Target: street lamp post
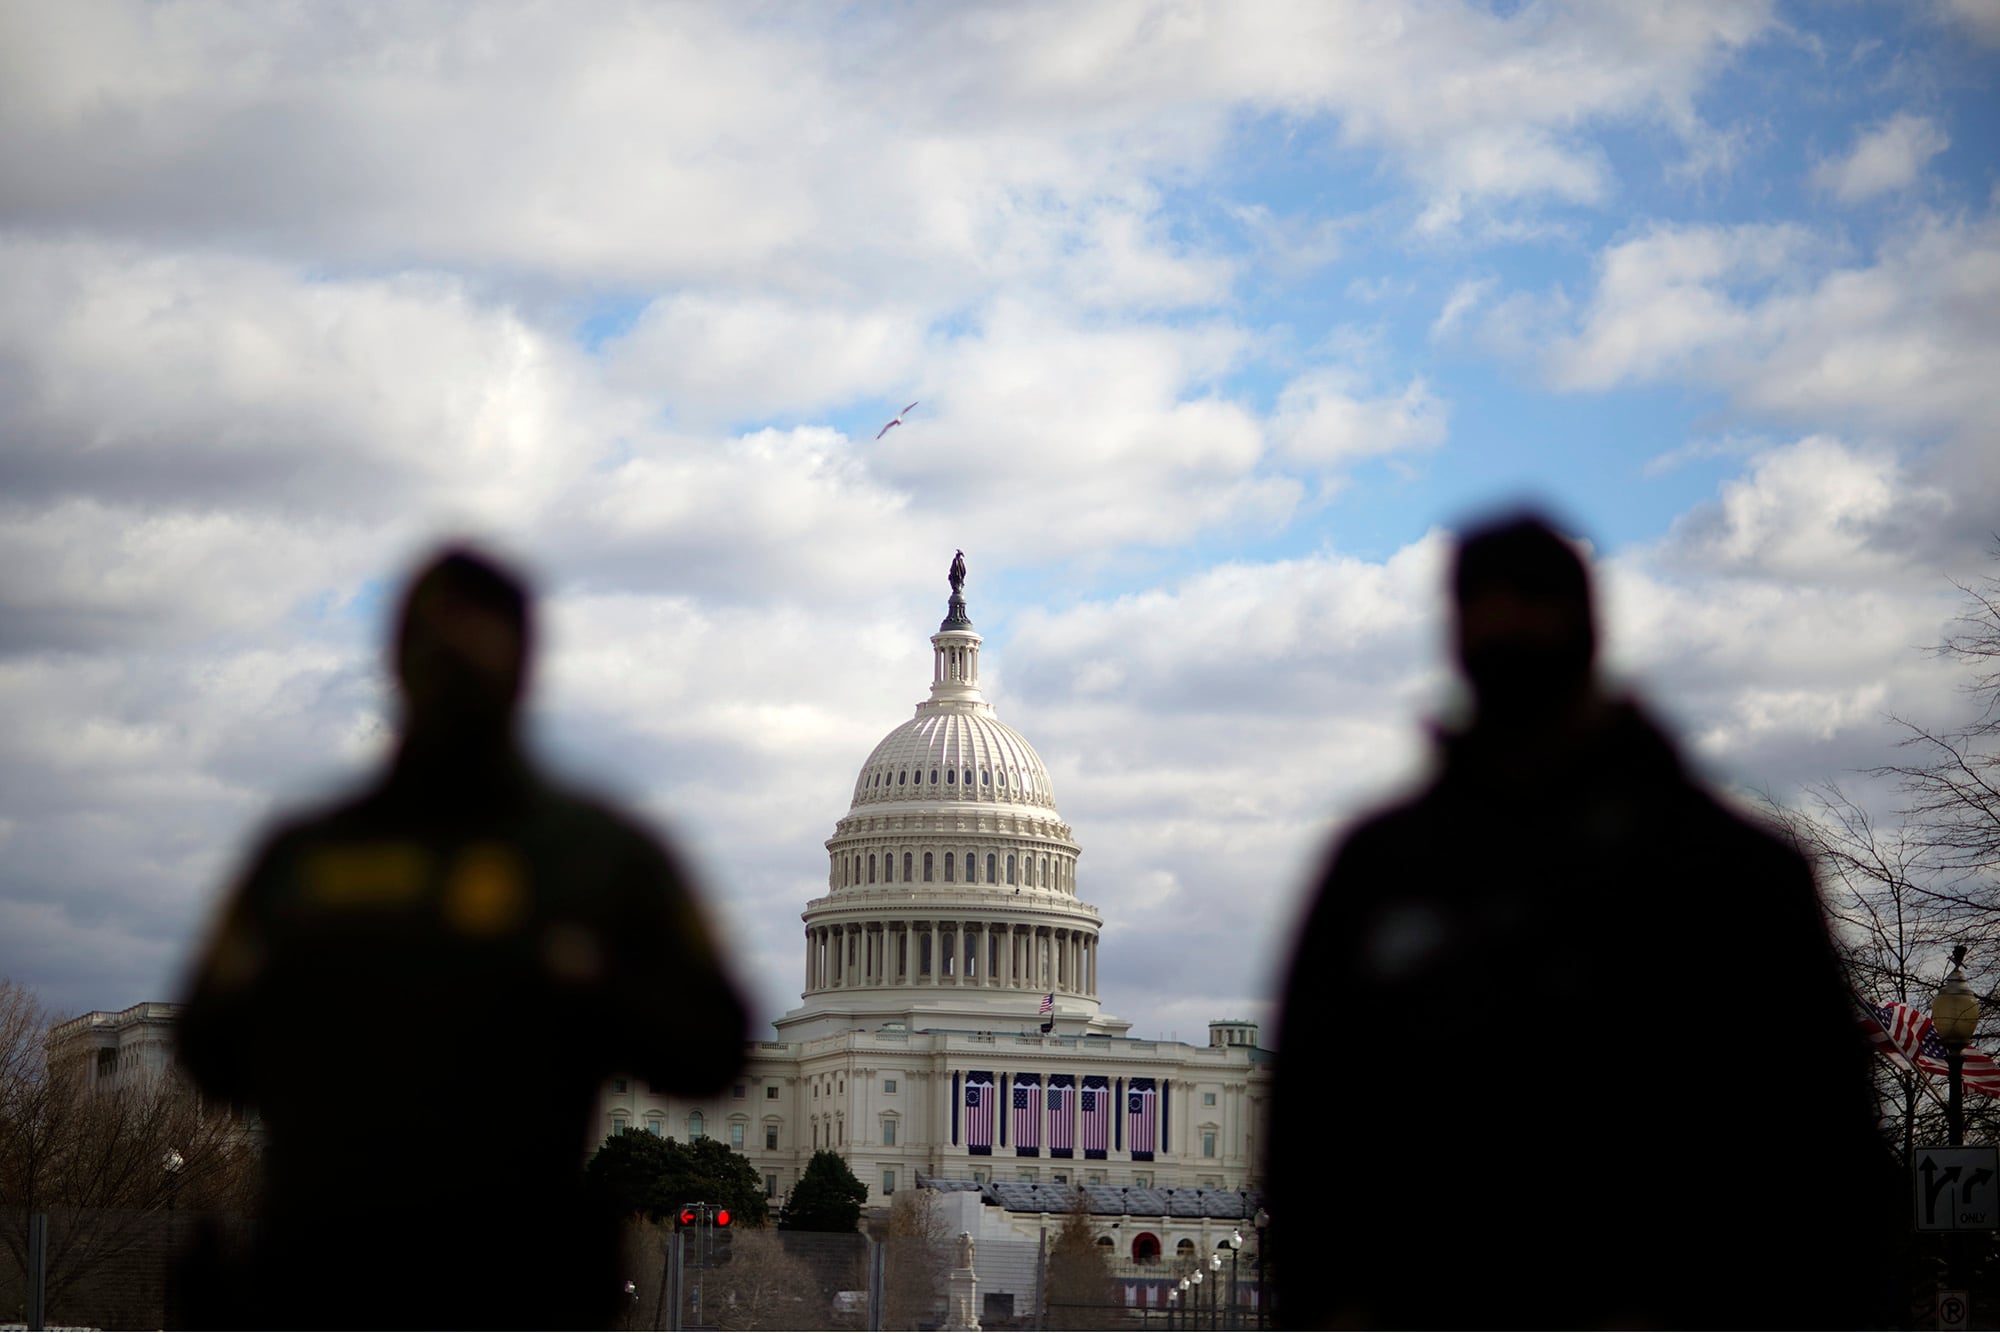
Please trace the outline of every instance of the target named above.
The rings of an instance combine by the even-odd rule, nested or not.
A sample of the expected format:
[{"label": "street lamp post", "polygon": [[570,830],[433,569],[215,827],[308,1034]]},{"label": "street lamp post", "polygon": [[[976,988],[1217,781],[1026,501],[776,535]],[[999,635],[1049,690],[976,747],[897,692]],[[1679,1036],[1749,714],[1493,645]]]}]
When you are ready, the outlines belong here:
[{"label": "street lamp post", "polygon": [[[1200,1290],[1205,1278],[1204,1273],[1198,1266],[1191,1274],[1188,1280],[1193,1284],[1193,1311],[1198,1322],[1200,1303]],[[1190,1327],[1199,1327],[1197,1322],[1190,1325]]]},{"label": "street lamp post", "polygon": [[[1961,944],[1953,949],[1951,970],[1933,1001],[1931,1011],[1934,1030],[1946,1051],[1948,1082],[1947,1118],[1949,1143],[1954,1146],[1963,1144],[1963,1067],[1964,1049],[1976,1035],[1979,1018],[1978,999],[1965,977],[1961,967],[1968,949]],[[1948,1282],[1955,1288],[1959,1286],[1962,1273],[1959,1232],[1953,1231],[1947,1239]]]},{"label": "street lamp post", "polygon": [[1931,1010],[1935,1030],[1946,1050],[1948,1078],[1948,1126],[1950,1143],[1955,1146],[1963,1143],[1962,1088],[1963,1049],[1975,1038],[1979,1017],[1978,999],[1964,976],[1962,965],[1967,949],[1961,945],[1953,949],[1953,966],[1933,1002]]},{"label": "street lamp post", "polygon": [[1209,1266],[1213,1280],[1210,1290],[1210,1329],[1220,1328],[1219,1315],[1221,1306],[1219,1289],[1221,1281],[1220,1272],[1222,1262],[1220,1254],[1211,1255]]}]

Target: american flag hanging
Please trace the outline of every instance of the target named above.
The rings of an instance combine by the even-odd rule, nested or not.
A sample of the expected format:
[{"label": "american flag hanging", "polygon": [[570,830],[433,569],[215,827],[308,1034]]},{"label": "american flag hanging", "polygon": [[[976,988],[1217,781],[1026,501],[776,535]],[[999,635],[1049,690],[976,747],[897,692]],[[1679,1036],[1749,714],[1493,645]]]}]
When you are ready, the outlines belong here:
[{"label": "american flag hanging", "polygon": [[1039,1006],[1039,1013],[1044,1014],[1051,1014],[1053,1010],[1053,992],[1051,991],[1045,995]]},{"label": "american flag hanging", "polygon": [[1049,1116],[1048,1139],[1051,1157],[1068,1158],[1073,1157],[1074,1141],[1074,1116],[1076,1105],[1075,1079],[1073,1075],[1050,1075],[1047,1093],[1047,1108]]},{"label": "american flag hanging", "polygon": [[1013,1135],[1018,1156],[1038,1156],[1040,1144],[1041,1093],[1038,1074],[1017,1074],[1014,1079],[1011,1100]]},{"label": "american flag hanging", "polygon": [[964,1096],[967,1150],[970,1155],[991,1155],[995,1129],[995,1089],[992,1072],[988,1071],[968,1071],[966,1079]]},{"label": "american flag hanging", "polygon": [[1131,1080],[1126,1098],[1128,1119],[1127,1130],[1131,1158],[1135,1161],[1149,1161],[1153,1159],[1155,1146],[1158,1096],[1152,1078],[1136,1077]]},{"label": "american flag hanging", "polygon": [[[1905,1064],[1937,1076],[1948,1076],[1948,1052],[1927,1013],[1897,1001],[1867,1006],[1861,1024],[1865,1035],[1878,1050]],[[1965,1089],[1988,1096],[2000,1096],[2000,1064],[1987,1054],[1967,1047],[1962,1054],[1962,1072]]]},{"label": "american flag hanging", "polygon": [[1109,1147],[1111,1120],[1111,1093],[1106,1077],[1097,1075],[1084,1076],[1080,1099],[1081,1134],[1086,1158],[1106,1159]]}]

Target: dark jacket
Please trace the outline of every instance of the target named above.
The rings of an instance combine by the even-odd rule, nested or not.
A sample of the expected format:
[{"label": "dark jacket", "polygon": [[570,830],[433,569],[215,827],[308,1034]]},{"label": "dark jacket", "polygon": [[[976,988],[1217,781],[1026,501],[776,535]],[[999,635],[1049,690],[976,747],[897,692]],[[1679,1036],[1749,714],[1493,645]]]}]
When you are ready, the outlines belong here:
[{"label": "dark jacket", "polygon": [[607,1075],[629,1070],[663,1092],[704,1093],[722,1086],[740,1066],[745,1015],[672,858],[659,842],[604,806],[546,783],[509,749],[435,757],[407,746],[381,784],[329,812],[281,827],[256,853],[196,974],[180,1033],[181,1060],[204,1092],[258,1108],[268,1135],[255,1316],[293,1323],[574,1323],[614,1293],[611,1239],[577,1199],[581,1161],[598,1137],[594,1102]]},{"label": "dark jacket", "polygon": [[1422,793],[1363,822],[1335,852],[1299,941],[1284,999],[1269,1159],[1273,1243],[1284,1323],[1457,1326],[1866,1326],[1895,1320],[1897,1193],[1878,1137],[1867,1060],[1809,870],[1798,854],[1691,783],[1666,737],[1630,705],[1602,705],[1565,734],[1527,738],[1468,733],[1444,739],[1440,774]]}]

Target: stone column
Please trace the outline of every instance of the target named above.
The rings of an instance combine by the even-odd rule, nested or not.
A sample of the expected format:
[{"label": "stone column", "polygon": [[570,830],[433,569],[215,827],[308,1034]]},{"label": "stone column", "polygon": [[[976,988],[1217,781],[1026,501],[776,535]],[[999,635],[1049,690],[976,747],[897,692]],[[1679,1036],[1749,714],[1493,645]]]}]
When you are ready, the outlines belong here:
[{"label": "stone column", "polygon": [[940,985],[940,934],[939,923],[934,920],[930,924],[930,965],[929,984],[933,986]]}]

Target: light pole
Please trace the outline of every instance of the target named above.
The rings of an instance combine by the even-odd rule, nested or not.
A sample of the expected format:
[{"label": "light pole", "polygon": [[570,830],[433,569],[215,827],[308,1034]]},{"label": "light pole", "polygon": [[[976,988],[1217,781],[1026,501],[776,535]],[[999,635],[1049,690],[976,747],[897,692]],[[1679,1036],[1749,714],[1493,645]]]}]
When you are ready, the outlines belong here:
[{"label": "light pole", "polygon": [[1963,1143],[1962,1094],[1963,1049],[1975,1038],[1979,1017],[1978,999],[1964,976],[1962,965],[1967,949],[1961,945],[1953,949],[1953,966],[1932,1003],[1931,1012],[1935,1031],[1946,1049],[1948,1080],[1948,1121],[1949,1141],[1954,1147]]},{"label": "light pole", "polygon": [[1218,1318],[1220,1303],[1219,1299],[1220,1273],[1222,1262],[1220,1254],[1212,1254],[1209,1265],[1213,1282],[1210,1288],[1210,1329],[1219,1327]]},{"label": "light pole", "polygon": [[1198,1266],[1190,1275],[1188,1279],[1193,1285],[1193,1312],[1196,1317],[1196,1322],[1192,1323],[1189,1327],[1198,1327],[1198,1318],[1200,1303],[1199,1297],[1205,1274]]},{"label": "light pole", "polygon": [[[1954,947],[1952,957],[1953,966],[1932,1003],[1931,1010],[1934,1031],[1945,1048],[1948,1078],[1948,1136],[1951,1146],[1963,1144],[1962,1088],[1964,1050],[1976,1034],[1979,1018],[1978,999],[1964,976],[1962,964],[1968,949],[1962,945]],[[1959,1232],[1954,1231],[1947,1239],[1948,1282],[1955,1288],[1960,1285],[1961,1275]]]}]

